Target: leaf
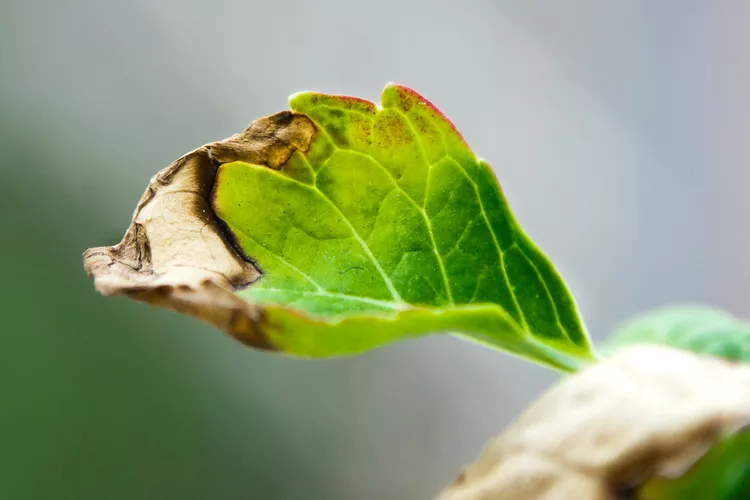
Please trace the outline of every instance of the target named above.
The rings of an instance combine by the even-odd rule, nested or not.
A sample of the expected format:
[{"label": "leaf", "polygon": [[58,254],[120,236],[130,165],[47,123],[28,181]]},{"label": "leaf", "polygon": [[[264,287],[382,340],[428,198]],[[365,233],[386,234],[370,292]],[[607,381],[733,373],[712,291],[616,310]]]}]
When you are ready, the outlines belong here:
[{"label": "leaf", "polygon": [[396,340],[440,332],[452,332],[556,368],[572,370],[594,357],[574,302],[559,274],[515,222],[490,167],[476,158],[452,123],[418,93],[399,85],[387,85],[382,96],[382,107],[361,99],[313,93],[296,94],[289,99],[292,110],[255,121],[243,134],[202,147],[178,160],[155,178],[137,208],[133,224],[119,246],[89,250],[85,258],[87,271],[94,276],[99,290],[108,294],[123,294],[202,317],[251,345],[303,356],[324,357],[359,353]]},{"label": "leaf", "polygon": [[618,328],[607,340],[605,350],[614,351],[626,346],[644,343],[672,346],[702,354],[711,355],[735,361],[750,362],[750,325],[721,310],[703,306],[674,306],[656,310],[640,315]]},{"label": "leaf", "polygon": [[[533,403],[520,417],[489,443],[478,460],[466,468],[440,496],[438,500],[523,499],[553,500],[567,498],[582,500],[637,498],[645,500],[737,499],[748,497],[734,495],[742,485],[737,480],[747,468],[747,461],[737,462],[717,476],[706,478],[714,460],[730,442],[735,444],[734,451],[748,441],[750,420],[750,366],[694,354],[680,349],[644,345],[628,348],[563,380]],[[687,479],[710,479],[692,483],[693,489],[685,496],[658,496],[668,490],[658,489],[676,478]],[[732,496],[713,496],[718,492]]]},{"label": "leaf", "polygon": [[[614,352],[637,344],[652,344],[670,346],[701,354],[709,355],[732,361],[750,363],[750,325],[721,310],[703,306],[673,306],[642,314],[617,329],[606,342],[604,352]],[[647,484],[640,498],[644,500],[683,500],[711,498],[719,500],[742,499],[750,497],[750,431],[722,440],[685,476],[677,479],[660,479]]]},{"label": "leaf", "polygon": [[705,456],[690,470],[683,476],[677,479],[657,479],[644,486],[639,496],[639,500],[745,500],[750,498],[750,431],[745,430],[744,432],[724,438],[711,448]]}]

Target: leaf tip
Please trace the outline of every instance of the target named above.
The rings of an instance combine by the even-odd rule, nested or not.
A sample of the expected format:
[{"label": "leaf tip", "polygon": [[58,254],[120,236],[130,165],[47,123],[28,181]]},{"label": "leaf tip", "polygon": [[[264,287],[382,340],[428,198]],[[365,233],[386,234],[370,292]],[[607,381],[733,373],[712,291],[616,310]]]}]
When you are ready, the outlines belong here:
[{"label": "leaf tip", "polygon": [[422,105],[437,120],[446,125],[449,129],[466,147],[470,149],[467,142],[454,123],[435,105],[421,94],[407,86],[393,82],[389,82],[385,86],[381,95],[381,99],[384,107],[395,107],[405,112],[409,112],[415,105]]}]

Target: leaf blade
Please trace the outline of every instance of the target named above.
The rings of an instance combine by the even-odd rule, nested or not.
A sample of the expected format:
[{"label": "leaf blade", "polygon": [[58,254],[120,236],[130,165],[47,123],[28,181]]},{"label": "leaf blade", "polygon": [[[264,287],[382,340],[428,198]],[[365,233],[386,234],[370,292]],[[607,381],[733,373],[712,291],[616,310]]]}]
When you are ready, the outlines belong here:
[{"label": "leaf blade", "polygon": [[[375,323],[390,310],[397,317],[409,316],[403,310],[429,307],[458,309],[479,304],[494,304],[510,320],[495,335],[455,327],[451,330],[504,346],[503,335],[509,331],[530,345],[540,341],[570,358],[593,359],[588,337],[567,287],[547,259],[518,226],[509,209],[492,170],[486,162],[478,161],[454,125],[427,100],[406,87],[390,84],[384,89],[381,107],[363,99],[306,92],[290,97],[291,110],[309,117],[317,127],[308,151],[294,153],[288,164],[276,169],[240,162],[219,165],[211,205],[246,254],[255,261],[265,275],[241,295],[248,300],[273,307],[278,320],[285,305],[309,316],[310,324],[296,326],[310,331],[323,318],[331,329],[368,319],[358,315],[373,314]],[[444,327],[412,325],[415,334],[450,330],[451,325],[442,312]],[[579,361],[551,362],[546,363],[570,367]],[[510,351],[522,355],[525,348],[514,345]],[[256,211],[233,209],[247,203]],[[398,328],[401,337],[411,336]],[[283,334],[274,341],[283,344]]]},{"label": "leaf blade", "polygon": [[606,351],[615,351],[631,345],[646,343],[675,347],[702,354],[710,355],[734,361],[750,362],[750,324],[741,320],[722,310],[704,306],[670,306],[645,313],[635,317],[622,325],[611,334],[606,343]]}]

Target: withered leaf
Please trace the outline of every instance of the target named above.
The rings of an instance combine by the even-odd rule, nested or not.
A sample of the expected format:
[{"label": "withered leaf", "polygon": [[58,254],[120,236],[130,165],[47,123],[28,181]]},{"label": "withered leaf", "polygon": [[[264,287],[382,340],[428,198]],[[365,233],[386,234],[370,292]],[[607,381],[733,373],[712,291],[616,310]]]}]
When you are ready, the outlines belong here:
[{"label": "withered leaf", "polygon": [[572,297],[554,267],[517,225],[489,164],[477,159],[453,124],[420,94],[399,85],[386,85],[381,106],[356,98],[307,93],[291,96],[291,110],[257,120],[244,133],[202,147],[179,159],[153,179],[136,210],[132,223],[120,245],[87,250],[84,259],[87,272],[94,277],[98,290],[107,295],[120,294],[203,318],[249,345],[300,356],[321,357],[355,354],[398,340],[435,333],[452,333],[558,369],[572,371],[596,358]]},{"label": "withered leaf", "polygon": [[[736,364],[671,348],[652,346],[639,346],[627,349],[564,380],[543,395],[500,435],[490,442],[479,459],[467,468],[440,496],[440,500],[509,500],[524,499],[547,500],[616,500],[636,497],[641,487],[655,480],[681,478],[720,440],[750,426],[750,365]],[[709,493],[696,491],[694,498],[716,498]]]}]

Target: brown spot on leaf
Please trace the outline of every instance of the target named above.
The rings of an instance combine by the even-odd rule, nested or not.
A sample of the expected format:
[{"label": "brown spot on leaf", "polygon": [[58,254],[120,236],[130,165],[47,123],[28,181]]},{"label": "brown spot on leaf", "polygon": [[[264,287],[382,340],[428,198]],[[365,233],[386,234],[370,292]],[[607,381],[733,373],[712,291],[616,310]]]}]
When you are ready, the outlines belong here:
[{"label": "brown spot on leaf", "polygon": [[131,224],[120,243],[111,247],[91,248],[84,253],[84,268],[94,279],[97,290],[104,295],[125,295],[137,300],[190,315],[208,322],[227,332],[248,346],[267,350],[275,349],[264,333],[263,311],[238,297],[232,292],[257,280],[261,273],[249,258],[238,251],[211,209],[210,198],[218,167],[224,162],[243,161],[279,170],[296,150],[307,151],[316,128],[306,116],[286,111],[254,121],[243,133],[206,145],[180,158],[154,176],[137,206]]},{"label": "brown spot on leaf", "polygon": [[315,130],[315,126],[306,116],[288,111],[283,111],[267,117],[261,118],[252,123],[243,133],[235,135],[227,139],[204,146],[209,152],[212,159],[220,164],[236,161],[265,165],[276,170],[282,167],[296,150],[304,152],[309,148],[311,138]]}]

